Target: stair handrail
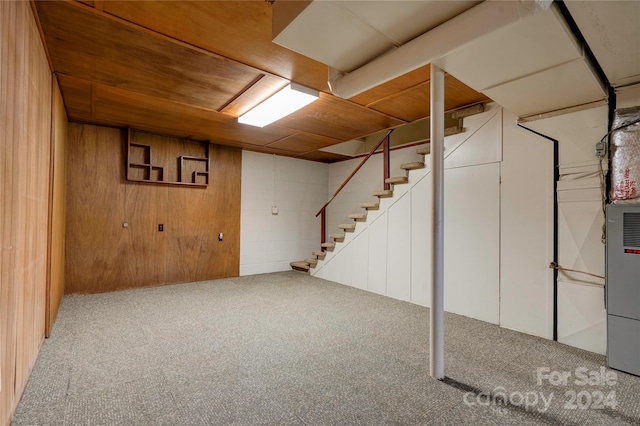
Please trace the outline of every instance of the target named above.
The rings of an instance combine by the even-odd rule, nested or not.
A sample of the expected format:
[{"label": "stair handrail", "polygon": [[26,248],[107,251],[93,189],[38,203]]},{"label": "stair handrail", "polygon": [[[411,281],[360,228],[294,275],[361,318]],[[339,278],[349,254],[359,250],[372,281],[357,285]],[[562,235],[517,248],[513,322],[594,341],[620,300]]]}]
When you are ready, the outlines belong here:
[{"label": "stair handrail", "polygon": [[390,129],[370,151],[363,159],[359,164],[345,180],[335,192],[331,198],[327,201],[317,213],[314,217],[318,217],[328,206],[336,197],[347,184],[353,177],[375,152],[390,135],[395,129]]}]

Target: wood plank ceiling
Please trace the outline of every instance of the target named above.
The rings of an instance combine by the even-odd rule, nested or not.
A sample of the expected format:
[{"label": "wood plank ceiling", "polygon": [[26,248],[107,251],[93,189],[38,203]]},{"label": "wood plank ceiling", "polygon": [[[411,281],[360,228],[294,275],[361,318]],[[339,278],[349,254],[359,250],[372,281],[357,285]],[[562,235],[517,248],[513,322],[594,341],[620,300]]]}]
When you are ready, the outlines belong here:
[{"label": "wood plank ceiling", "polygon": [[[124,127],[181,137],[189,137],[250,150],[325,162],[338,161],[347,157],[318,150],[324,147],[365,136],[429,116],[429,68],[423,67],[346,101],[331,95],[327,85],[328,66],[271,43],[271,5],[264,1],[96,1],[37,1],[36,8],[51,63],[59,81],[70,120],[110,126]],[[319,101],[262,129],[237,123],[237,117],[285,85],[294,81],[322,92]],[[488,98],[447,75],[445,108],[450,110],[481,102]]]}]

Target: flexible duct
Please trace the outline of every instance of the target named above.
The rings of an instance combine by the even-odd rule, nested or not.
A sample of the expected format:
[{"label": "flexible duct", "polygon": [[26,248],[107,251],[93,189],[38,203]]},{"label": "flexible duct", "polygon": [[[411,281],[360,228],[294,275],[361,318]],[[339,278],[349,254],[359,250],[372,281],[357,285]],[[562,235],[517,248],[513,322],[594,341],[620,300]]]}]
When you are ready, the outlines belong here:
[{"label": "flexible duct", "polygon": [[333,68],[329,70],[329,87],[334,95],[345,99],[350,98],[370,89],[435,61],[481,37],[506,26],[527,18],[550,8],[551,0],[522,0],[520,1],[486,1],[472,8],[403,45],[377,58],[348,74],[343,74]]}]

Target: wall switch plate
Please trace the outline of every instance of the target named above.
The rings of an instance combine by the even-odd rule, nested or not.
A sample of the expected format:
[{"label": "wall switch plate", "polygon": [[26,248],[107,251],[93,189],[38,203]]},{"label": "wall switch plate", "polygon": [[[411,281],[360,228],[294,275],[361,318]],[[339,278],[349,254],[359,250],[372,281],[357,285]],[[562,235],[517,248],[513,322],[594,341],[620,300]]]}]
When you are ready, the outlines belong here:
[{"label": "wall switch plate", "polygon": [[278,213],[278,206],[272,206],[272,207],[271,211],[272,215],[277,215]]},{"label": "wall switch plate", "polygon": [[164,229],[164,225],[162,224],[158,224],[158,230],[159,232],[163,232]]}]

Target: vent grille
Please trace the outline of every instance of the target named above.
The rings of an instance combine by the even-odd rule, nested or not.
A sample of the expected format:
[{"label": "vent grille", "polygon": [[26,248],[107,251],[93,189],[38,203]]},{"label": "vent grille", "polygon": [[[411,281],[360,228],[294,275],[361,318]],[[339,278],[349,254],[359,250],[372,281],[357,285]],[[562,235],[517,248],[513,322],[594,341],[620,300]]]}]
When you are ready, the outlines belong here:
[{"label": "vent grille", "polygon": [[624,212],[623,215],[623,246],[628,247],[640,247],[640,213],[632,212]]}]

